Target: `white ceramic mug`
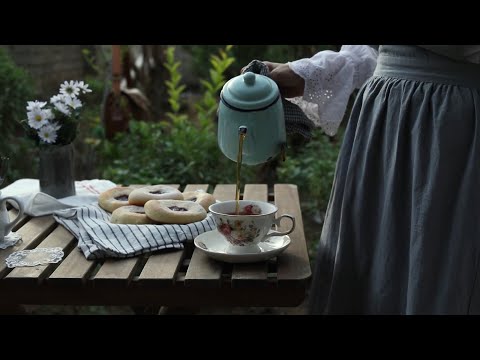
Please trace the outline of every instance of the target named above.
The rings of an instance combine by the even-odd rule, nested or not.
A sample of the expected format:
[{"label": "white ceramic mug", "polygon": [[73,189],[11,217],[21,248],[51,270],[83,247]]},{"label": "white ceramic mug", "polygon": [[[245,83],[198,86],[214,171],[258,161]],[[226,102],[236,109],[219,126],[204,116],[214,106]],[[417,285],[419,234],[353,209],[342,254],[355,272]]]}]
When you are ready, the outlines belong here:
[{"label": "white ceramic mug", "polygon": [[[213,216],[217,229],[224,237],[230,245],[229,250],[234,253],[247,253],[252,251],[252,247],[258,247],[258,243],[264,241],[273,236],[282,236],[290,234],[295,228],[295,219],[292,215],[284,214],[275,219],[278,208],[274,205],[267,202],[247,200],[239,200],[239,214],[236,216],[236,200],[213,203],[209,208]],[[290,229],[284,232],[275,231],[271,230],[273,225],[279,225],[282,218],[287,218],[291,220],[292,224]]]},{"label": "white ceramic mug", "polygon": [[[11,197],[2,197],[0,191],[0,243],[4,241],[5,237],[9,234],[14,226],[20,219],[24,212],[23,204],[18,198],[10,196]],[[6,201],[15,201],[18,205],[18,212],[17,216],[14,220],[10,221],[7,209],[6,208]]]}]

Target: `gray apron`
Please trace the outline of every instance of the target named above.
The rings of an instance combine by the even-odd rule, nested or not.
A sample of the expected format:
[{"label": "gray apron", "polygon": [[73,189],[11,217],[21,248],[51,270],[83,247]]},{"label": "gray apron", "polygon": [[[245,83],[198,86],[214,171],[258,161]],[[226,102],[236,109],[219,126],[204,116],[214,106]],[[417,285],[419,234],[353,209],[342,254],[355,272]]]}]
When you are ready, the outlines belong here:
[{"label": "gray apron", "polygon": [[316,314],[459,314],[480,313],[480,285],[479,266],[480,244],[480,65],[459,62],[415,46],[390,46],[380,46],[377,67],[373,77],[363,86],[358,95],[349,120],[337,164],[336,173],[318,252],[310,296],[310,312]]}]

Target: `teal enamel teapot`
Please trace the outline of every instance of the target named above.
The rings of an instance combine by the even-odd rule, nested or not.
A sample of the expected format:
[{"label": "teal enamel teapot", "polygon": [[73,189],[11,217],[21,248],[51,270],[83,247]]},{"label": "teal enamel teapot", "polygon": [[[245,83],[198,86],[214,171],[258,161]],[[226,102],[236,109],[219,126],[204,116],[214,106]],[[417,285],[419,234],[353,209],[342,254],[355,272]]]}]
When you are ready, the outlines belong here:
[{"label": "teal enamel teapot", "polygon": [[221,90],[218,112],[218,141],[219,147],[225,156],[236,162],[239,148],[239,137],[241,133],[246,133],[243,144],[242,159],[242,164],[255,165],[267,162],[280,154],[284,155],[286,144],[285,120],[281,97],[277,84],[268,77],[251,72],[247,72],[229,80]]}]

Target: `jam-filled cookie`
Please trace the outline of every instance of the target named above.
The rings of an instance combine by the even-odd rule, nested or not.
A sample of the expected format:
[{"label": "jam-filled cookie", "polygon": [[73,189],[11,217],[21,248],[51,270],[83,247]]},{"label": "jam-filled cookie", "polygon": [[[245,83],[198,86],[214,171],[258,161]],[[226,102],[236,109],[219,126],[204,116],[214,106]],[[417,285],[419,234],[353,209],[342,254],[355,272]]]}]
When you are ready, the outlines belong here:
[{"label": "jam-filled cookie", "polygon": [[144,207],[137,206],[133,205],[124,206],[120,207],[113,211],[110,222],[117,224],[155,224],[155,221],[147,217]]},{"label": "jam-filled cookie", "polygon": [[135,189],[130,193],[128,200],[130,205],[144,206],[147,201],[152,200],[165,200],[169,199],[178,200],[183,200],[183,196],[181,192],[175,188],[169,186],[163,185],[154,185],[150,186],[147,186]]},{"label": "jam-filled cookie", "polygon": [[183,195],[183,199],[186,201],[191,201],[197,203],[203,207],[207,212],[209,207],[209,206],[215,203],[216,201],[215,197],[211,194],[204,191],[196,190],[198,191],[194,191],[184,192]]},{"label": "jam-filled cookie", "polygon": [[115,187],[101,193],[98,198],[98,203],[101,208],[109,212],[112,212],[118,208],[124,206],[129,205],[128,198],[130,194],[134,189],[129,187]]},{"label": "jam-filled cookie", "polygon": [[207,214],[206,210],[200,205],[192,201],[174,200],[150,200],[144,206],[146,215],[157,222],[165,224],[186,224],[200,221],[206,218]]}]

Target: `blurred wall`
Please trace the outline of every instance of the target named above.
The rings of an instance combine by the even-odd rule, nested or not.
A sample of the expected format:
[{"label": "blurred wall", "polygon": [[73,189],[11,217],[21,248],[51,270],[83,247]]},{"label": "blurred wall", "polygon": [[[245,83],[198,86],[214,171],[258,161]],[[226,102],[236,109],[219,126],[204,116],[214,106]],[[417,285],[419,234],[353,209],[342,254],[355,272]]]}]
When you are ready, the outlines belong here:
[{"label": "blurred wall", "polygon": [[48,100],[49,97],[58,93],[59,85],[66,80],[82,80],[86,74],[90,71],[89,66],[85,60],[81,50],[87,48],[94,52],[96,46],[88,45],[0,45],[0,47],[7,49],[17,65],[25,68],[31,75],[36,86],[36,90],[39,100]]}]

